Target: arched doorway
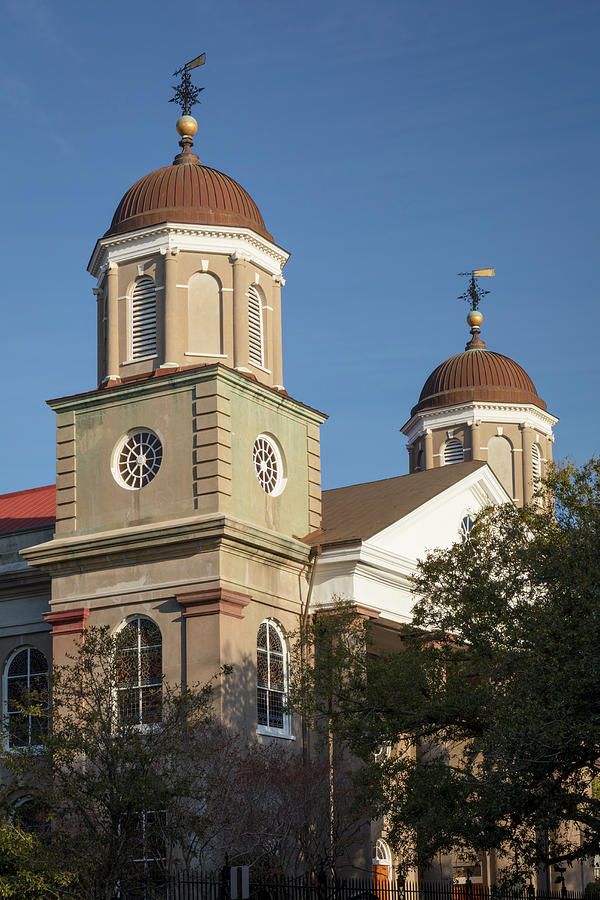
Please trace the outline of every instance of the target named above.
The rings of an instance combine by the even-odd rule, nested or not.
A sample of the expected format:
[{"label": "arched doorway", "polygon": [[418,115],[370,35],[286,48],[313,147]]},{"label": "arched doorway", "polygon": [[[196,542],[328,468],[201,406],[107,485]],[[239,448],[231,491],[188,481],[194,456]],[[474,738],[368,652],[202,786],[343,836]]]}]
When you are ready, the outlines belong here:
[{"label": "arched doorway", "polygon": [[392,876],[392,860],[391,851],[385,839],[379,838],[376,843],[374,856],[372,861],[372,865],[374,892],[383,900],[389,897],[390,888]]}]

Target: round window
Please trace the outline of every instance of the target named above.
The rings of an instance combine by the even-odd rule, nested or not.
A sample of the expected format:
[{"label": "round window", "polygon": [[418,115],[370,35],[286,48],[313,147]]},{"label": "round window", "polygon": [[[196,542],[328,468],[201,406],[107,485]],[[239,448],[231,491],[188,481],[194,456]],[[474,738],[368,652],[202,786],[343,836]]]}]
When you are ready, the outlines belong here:
[{"label": "round window", "polygon": [[120,440],[114,452],[112,469],[114,477],[121,486],[131,490],[137,490],[148,484],[156,475],[161,465],[163,452],[160,439],[154,432],[146,429],[137,429],[130,432]]},{"label": "round window", "polygon": [[253,450],[253,458],[256,474],[259,482],[265,493],[274,496],[281,494],[285,487],[286,481],[284,470],[283,454],[274,439],[262,433],[256,439]]}]

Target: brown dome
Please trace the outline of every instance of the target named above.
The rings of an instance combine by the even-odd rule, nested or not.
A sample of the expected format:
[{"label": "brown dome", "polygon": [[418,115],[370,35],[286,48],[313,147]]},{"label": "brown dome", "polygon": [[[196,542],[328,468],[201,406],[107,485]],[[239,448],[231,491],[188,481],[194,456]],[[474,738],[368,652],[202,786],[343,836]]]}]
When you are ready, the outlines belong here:
[{"label": "brown dome", "polygon": [[125,193],[116,210],[110,227],[105,236],[117,235],[167,222],[249,228],[269,240],[274,240],[266,228],[258,207],[246,191],[230,177],[198,162],[197,164],[174,164],[160,168],[144,176]]},{"label": "brown dome", "polygon": [[546,404],[538,395],[532,381],[524,370],[510,358],[486,349],[470,349],[454,356],[439,365],[431,374],[422,389],[418,404],[412,410],[411,415],[421,411],[474,401],[522,404],[532,404],[546,411]]}]

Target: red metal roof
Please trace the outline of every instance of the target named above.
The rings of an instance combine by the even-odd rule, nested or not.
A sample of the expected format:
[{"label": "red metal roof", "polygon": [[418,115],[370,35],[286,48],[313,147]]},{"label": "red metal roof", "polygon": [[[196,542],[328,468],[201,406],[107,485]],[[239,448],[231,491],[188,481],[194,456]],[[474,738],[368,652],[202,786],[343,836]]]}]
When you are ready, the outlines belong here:
[{"label": "red metal roof", "polygon": [[198,163],[183,165],[174,164],[160,168],[144,176],[125,193],[118,206],[106,236],[126,233],[142,228],[167,222],[247,227],[272,241],[257,205],[247,192],[229,176]]},{"label": "red metal roof", "polygon": [[50,526],[55,522],[56,514],[56,489],[55,484],[36,488],[0,495],[0,533],[24,530],[45,525]]}]

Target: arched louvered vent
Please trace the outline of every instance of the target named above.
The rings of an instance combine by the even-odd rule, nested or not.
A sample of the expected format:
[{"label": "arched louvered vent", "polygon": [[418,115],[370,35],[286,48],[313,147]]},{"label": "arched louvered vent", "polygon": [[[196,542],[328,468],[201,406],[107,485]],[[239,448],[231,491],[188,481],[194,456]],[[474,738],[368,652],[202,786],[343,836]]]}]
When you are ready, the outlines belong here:
[{"label": "arched louvered vent", "polygon": [[447,441],[444,448],[443,460],[445,465],[462,462],[464,459],[464,455],[463,446],[460,440],[454,438]]},{"label": "arched louvered vent", "polygon": [[535,442],[532,446],[532,471],[534,487],[538,486],[541,479],[541,457],[539,447]]},{"label": "arched louvered vent", "polygon": [[260,294],[255,286],[251,285],[248,290],[248,311],[249,333],[249,362],[262,367],[264,366],[263,328],[262,305]]},{"label": "arched louvered vent", "polygon": [[153,279],[147,276],[143,276],[136,281],[131,298],[131,359],[138,359],[155,355],[157,348],[157,330],[156,291]]}]

